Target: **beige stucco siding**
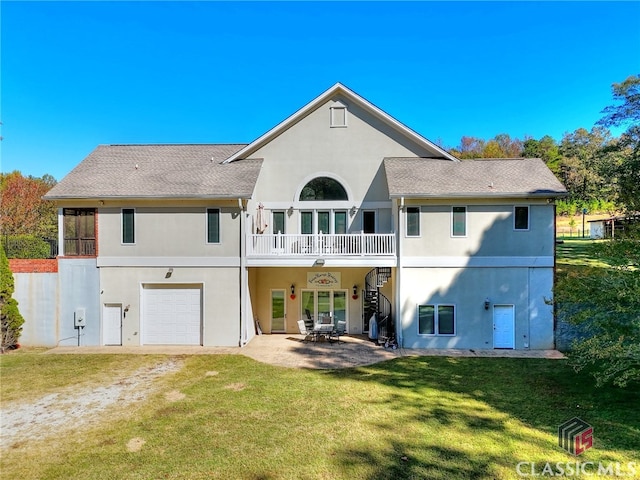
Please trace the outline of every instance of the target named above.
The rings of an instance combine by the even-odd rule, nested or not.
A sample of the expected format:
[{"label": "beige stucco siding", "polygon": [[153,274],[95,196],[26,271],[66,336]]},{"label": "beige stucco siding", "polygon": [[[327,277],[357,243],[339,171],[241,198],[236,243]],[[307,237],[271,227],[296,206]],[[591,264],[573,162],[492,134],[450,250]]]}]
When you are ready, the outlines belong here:
[{"label": "beige stucco siding", "polygon": [[[364,276],[372,269],[365,268],[281,268],[261,267],[263,268],[249,268],[249,282],[252,302],[254,306],[254,314],[258,320],[264,333],[271,333],[271,290],[276,289],[285,290],[286,306],[286,314],[285,325],[286,333],[298,333],[297,321],[305,318],[301,303],[301,292],[307,289],[307,273],[327,271],[340,272],[341,276],[341,283],[340,290],[347,290],[347,328],[349,333],[354,334],[362,333],[362,297],[360,293],[363,287]],[[352,299],[352,285],[358,286],[358,299]],[[295,299],[290,298],[290,286],[295,285]]]},{"label": "beige stucco siding", "polygon": [[350,195],[348,207],[363,202],[389,202],[389,196],[382,164],[384,156],[424,156],[432,154],[401,137],[393,130],[373,118],[363,110],[353,105],[348,105],[348,126],[344,128],[331,128],[330,123],[330,107],[335,103],[331,101],[323,105],[253,154],[254,158],[263,158],[264,162],[256,187],[254,198],[258,201],[282,202],[286,203],[297,202],[296,194],[305,183],[316,176],[329,171],[342,181]]},{"label": "beige stucco siding", "polygon": [[202,341],[204,346],[237,346],[239,341],[240,298],[239,293],[239,270],[235,268],[174,268],[170,278],[165,278],[168,268],[125,268],[101,267],[100,272],[100,304],[120,304],[124,307],[130,305],[129,309],[122,323],[122,345],[141,345],[141,313],[142,289],[144,285],[202,286]]},{"label": "beige stucco siding", "polygon": [[[471,256],[498,257],[502,256],[553,257],[554,253],[553,237],[554,219],[554,210],[552,205],[515,202],[519,205],[528,205],[530,214],[530,230],[522,231],[515,230],[513,217],[514,203],[490,204],[478,204],[477,200],[469,203],[427,204],[414,204],[420,207],[420,237],[406,237],[406,231],[400,233],[403,256],[424,257],[453,256],[464,257]],[[452,205],[467,206],[467,225],[466,237],[452,237]]]},{"label": "beige stucco siding", "polygon": [[[553,268],[404,268],[402,272],[401,321],[403,333],[403,345],[408,348],[493,348],[493,309],[495,305],[513,305],[515,313],[515,348],[548,349],[553,347],[553,308],[545,302],[551,298],[553,282]],[[422,335],[418,334],[418,305],[455,305],[456,334],[452,336]],[[483,307],[486,298],[490,302],[488,310]]]},{"label": "beige stucco siding", "polygon": [[[227,206],[213,203],[197,205],[166,206],[138,205],[134,204],[113,207],[103,207],[98,210],[98,257],[239,257],[239,244],[240,226],[237,206]],[[135,244],[122,244],[122,208],[133,208],[135,212]],[[220,243],[207,243],[207,208],[220,208]]]}]

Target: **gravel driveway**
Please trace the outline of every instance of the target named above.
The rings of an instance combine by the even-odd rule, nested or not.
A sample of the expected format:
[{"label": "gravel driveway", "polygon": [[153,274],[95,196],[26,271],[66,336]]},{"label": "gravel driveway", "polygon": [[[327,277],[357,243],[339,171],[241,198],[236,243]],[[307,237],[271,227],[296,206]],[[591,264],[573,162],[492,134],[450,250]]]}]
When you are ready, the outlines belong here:
[{"label": "gravel driveway", "polygon": [[155,365],[141,368],[132,373],[112,379],[110,384],[98,386],[94,388],[82,388],[66,387],[62,391],[46,395],[31,403],[15,402],[4,404],[0,407],[0,449],[5,449],[28,440],[41,439],[75,428],[103,420],[103,413],[116,403],[119,410],[128,405],[142,400],[155,391],[154,380],[166,374],[178,371],[182,366],[182,362],[174,359],[170,359]]}]

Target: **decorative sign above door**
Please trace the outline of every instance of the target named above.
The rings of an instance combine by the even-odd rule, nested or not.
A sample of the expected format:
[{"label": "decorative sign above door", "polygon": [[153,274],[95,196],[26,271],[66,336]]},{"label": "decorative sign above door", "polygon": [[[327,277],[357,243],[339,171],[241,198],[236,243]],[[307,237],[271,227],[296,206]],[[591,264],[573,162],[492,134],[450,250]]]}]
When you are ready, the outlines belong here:
[{"label": "decorative sign above door", "polygon": [[324,288],[322,289],[340,288],[341,284],[341,272],[307,272],[307,288]]}]

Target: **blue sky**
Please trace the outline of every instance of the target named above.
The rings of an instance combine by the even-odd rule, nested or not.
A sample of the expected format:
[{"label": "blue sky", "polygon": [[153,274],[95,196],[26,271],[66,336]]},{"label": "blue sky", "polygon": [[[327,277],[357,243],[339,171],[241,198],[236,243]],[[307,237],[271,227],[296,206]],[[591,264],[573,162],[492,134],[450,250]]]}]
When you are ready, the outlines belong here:
[{"label": "blue sky", "polygon": [[26,175],[42,176],[47,173],[59,180],[99,144],[132,143],[249,143],[339,81],[430,140],[455,147],[463,134],[487,139],[504,132],[519,138],[550,135],[560,141],[563,134],[581,127],[591,128],[604,107],[612,103],[611,84],[640,72],[640,2],[280,2],[1,2],[1,69],[2,172],[20,170]]}]

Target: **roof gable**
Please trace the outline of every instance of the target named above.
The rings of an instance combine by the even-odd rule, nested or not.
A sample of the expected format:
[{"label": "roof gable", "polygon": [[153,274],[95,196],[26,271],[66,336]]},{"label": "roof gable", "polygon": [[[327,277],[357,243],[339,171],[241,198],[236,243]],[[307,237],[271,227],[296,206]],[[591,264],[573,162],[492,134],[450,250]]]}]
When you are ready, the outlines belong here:
[{"label": "roof gable", "polygon": [[382,122],[412,141],[426,149],[434,152],[434,156],[451,161],[458,162],[458,159],[417,133],[348,88],[340,83],[337,83],[303,107],[255,140],[227,158],[223,163],[228,163],[248,157],[325,103],[333,99],[341,96],[357,105]]}]

